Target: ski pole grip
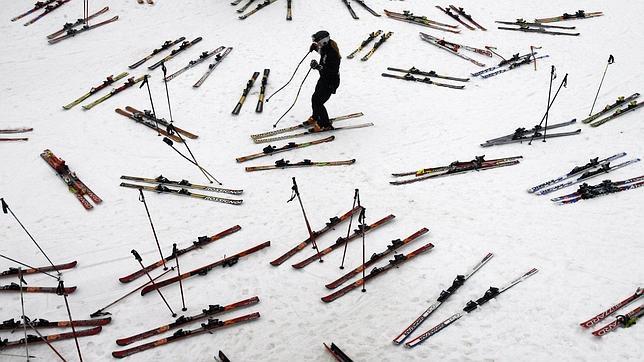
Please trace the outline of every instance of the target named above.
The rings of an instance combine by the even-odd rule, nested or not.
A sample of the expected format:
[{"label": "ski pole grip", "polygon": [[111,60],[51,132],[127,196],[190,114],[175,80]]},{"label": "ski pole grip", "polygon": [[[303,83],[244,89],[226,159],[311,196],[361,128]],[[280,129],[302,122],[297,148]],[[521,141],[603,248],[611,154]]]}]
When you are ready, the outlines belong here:
[{"label": "ski pole grip", "polygon": [[173,146],[173,141],[166,137],[164,137],[163,140],[163,142],[169,145],[169,146]]},{"label": "ski pole grip", "polygon": [[7,203],[5,202],[3,198],[0,198],[0,201],[2,205],[2,209],[4,214],[7,214],[9,207]]},{"label": "ski pole grip", "polygon": [[142,261],[142,259],[138,252],[134,249],[132,249],[131,252],[137,261],[140,262]]}]

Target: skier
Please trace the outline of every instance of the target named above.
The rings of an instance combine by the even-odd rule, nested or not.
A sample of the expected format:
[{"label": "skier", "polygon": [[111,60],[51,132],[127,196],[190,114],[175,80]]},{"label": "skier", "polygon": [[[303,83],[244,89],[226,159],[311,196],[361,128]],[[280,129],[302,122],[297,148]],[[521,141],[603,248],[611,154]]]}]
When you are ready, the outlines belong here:
[{"label": "skier", "polygon": [[312,35],[312,44],[309,51],[317,51],[320,55],[320,61],[312,60],[310,64],[311,68],[319,71],[320,77],[316,85],[315,90],[311,98],[312,106],[312,115],[309,121],[314,127],[314,131],[333,129],[331,122],[324,104],[336,91],[339,86],[340,82],[339,70],[341,58],[336,42],[330,39],[330,35],[327,31],[321,30]]}]

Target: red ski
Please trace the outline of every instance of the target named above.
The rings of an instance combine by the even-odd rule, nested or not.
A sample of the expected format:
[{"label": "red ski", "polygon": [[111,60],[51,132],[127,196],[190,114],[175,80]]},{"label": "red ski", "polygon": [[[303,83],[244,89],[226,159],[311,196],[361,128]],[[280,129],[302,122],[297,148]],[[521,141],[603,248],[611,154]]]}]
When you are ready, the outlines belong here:
[{"label": "red ski", "polygon": [[[67,328],[72,326],[77,327],[100,326],[108,324],[111,322],[111,316],[106,318],[83,320],[74,320],[70,323],[68,320],[62,321],[50,321],[43,319],[30,320],[30,324],[37,328]],[[4,329],[15,330],[23,327],[22,321],[11,319],[0,323],[0,329]]]},{"label": "red ski", "polygon": [[620,327],[629,327],[634,324],[636,320],[644,314],[644,304],[643,304],[631,311],[625,315],[621,315],[617,316],[615,320],[598,330],[591,333],[599,338],[600,337]]},{"label": "red ski", "polygon": [[[333,228],[342,222],[348,219],[353,215],[360,211],[362,207],[356,206],[356,207],[339,217],[334,217],[329,220],[323,228],[319,230],[314,232],[316,238],[320,236]],[[274,260],[269,263],[274,266],[278,266],[303,249],[312,242],[311,236],[309,237],[281,256]]]},{"label": "red ski", "polygon": [[[65,339],[69,339],[74,338],[74,332],[66,332],[57,334],[43,336],[48,342],[52,342]],[[9,341],[5,338],[4,340],[0,339],[0,350],[13,347],[21,346],[25,344],[25,339],[23,338],[16,341]],[[95,335],[101,332],[102,328],[101,325],[93,328],[81,330],[76,331],[75,336],[80,337]],[[37,343],[42,343],[43,341],[39,336],[33,335],[27,335],[27,341],[29,345]]]},{"label": "red ski", "polygon": [[[62,270],[74,268],[77,264],[77,260],[72,262],[63,264],[55,265],[55,268],[52,266],[39,267],[35,268],[22,269],[22,274],[33,274],[42,272],[46,272],[58,270]],[[11,267],[7,270],[0,272],[0,277],[9,276],[15,276],[19,275],[19,269]]]},{"label": "red ski", "polygon": [[188,317],[182,316],[178,318],[172,323],[125,338],[117,339],[116,342],[119,346],[125,346],[140,340],[169,331],[183,325],[208,317],[259,303],[259,298],[256,296],[226,306],[214,305],[210,305],[208,309],[203,309],[202,313]]},{"label": "red ski", "polygon": [[152,291],[159,289],[163,287],[196,275],[204,275],[217,266],[227,267],[225,266],[232,266],[238,262],[240,258],[251,254],[270,246],[270,241],[268,241],[251,248],[228,257],[226,257],[218,261],[204,266],[183,274],[167,279],[161,281],[147,286],[142,289],[141,294],[142,296]]},{"label": "red ski", "polygon": [[41,153],[41,157],[50,165],[68,186],[70,190],[87,210],[94,208],[84,196],[86,195],[90,197],[94,203],[98,204],[103,201],[79,179],[75,173],[71,171],[64,161],[55,155],[48,149],[46,149]]},{"label": "red ski", "polygon": [[636,300],[640,298],[644,293],[644,288],[640,287],[631,295],[627,298],[609,308],[588,320],[579,324],[585,328],[589,328],[595,325],[606,318],[611,315],[618,310],[626,306]]},{"label": "red ski", "polygon": [[199,237],[197,241],[194,241],[192,245],[183,249],[178,249],[176,255],[172,254],[152,264],[129,275],[119,278],[120,282],[124,283],[128,283],[135,280],[140,277],[163,265],[164,263],[176,258],[176,257],[207,245],[228,235],[230,235],[240,230],[241,228],[238,224],[232,227],[210,237],[205,236]]},{"label": "red ski", "polygon": [[[320,251],[320,256],[326,255],[339,248],[344,246],[345,244],[362,236],[363,232],[366,233],[383,225],[394,219],[396,217],[392,214],[391,214],[370,225],[366,226],[365,230],[358,229],[353,232],[348,238],[341,237],[337,239],[335,243],[328,247]],[[293,268],[299,269],[303,268],[308,265],[319,259],[318,253],[317,253],[300,262],[292,265]]]},{"label": "red ski", "polygon": [[[51,287],[29,286],[23,286],[21,291],[28,293],[58,293],[58,287]],[[19,284],[12,283],[8,285],[0,286],[0,292],[20,292],[21,289]],[[64,288],[65,294],[69,294],[74,292],[78,288],[74,286],[72,287],[68,287]]]}]

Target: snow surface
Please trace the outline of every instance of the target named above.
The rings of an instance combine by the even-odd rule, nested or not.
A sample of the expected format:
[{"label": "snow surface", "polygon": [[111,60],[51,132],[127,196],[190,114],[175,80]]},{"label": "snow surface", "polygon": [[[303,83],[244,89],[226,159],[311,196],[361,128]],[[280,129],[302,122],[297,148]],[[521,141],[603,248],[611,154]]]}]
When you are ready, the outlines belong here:
[{"label": "snow surface", "polygon": [[[130,361],[207,361],[221,348],[233,361],[331,361],[321,342],[334,342],[356,361],[460,361],[641,360],[644,328],[638,325],[597,339],[577,324],[632,293],[644,279],[641,213],[644,195],[641,189],[561,207],[526,193],[525,189],[597,156],[605,157],[625,150],[631,158],[644,156],[642,111],[633,112],[596,129],[579,124],[583,134],[564,139],[480,149],[480,142],[538,123],[545,109],[551,63],[557,67],[556,87],[567,72],[570,84],[560,93],[550,115],[550,123],[582,118],[588,113],[609,53],[617,59],[608,72],[595,109],[613,102],[616,97],[642,91],[644,55],[635,37],[644,7],[642,2],[610,1],[522,2],[503,0],[492,3],[460,2],[489,32],[463,30],[458,36],[382,17],[375,18],[353,3],[360,20],[351,19],[342,1],[293,1],[293,22],[285,22],[285,1],[279,1],[241,22],[229,1],[195,0],[158,0],[154,7],[131,1],[109,2],[109,14],[119,14],[120,21],[49,47],[43,37],[82,14],[82,1],[74,1],[27,28],[7,20],[30,7],[32,2],[4,1],[2,8],[3,50],[0,57],[2,127],[34,126],[26,143],[1,143],[0,194],[56,263],[79,260],[78,267],[63,274],[66,285],[80,287],[69,299],[74,319],[83,319],[144,281],[122,286],[116,278],[138,269],[129,251],[137,248],[147,264],[159,259],[145,212],[135,190],[118,187],[120,175],[158,176],[205,182],[199,170],[181,159],[153,132],[113,112],[116,107],[150,108],[145,90],[129,89],[89,111],[60,109],[109,74],[118,74],[167,39],[204,37],[202,42],[167,64],[171,73],[205,51],[224,44],[235,49],[199,90],[191,87],[207,67],[203,64],[168,83],[175,123],[201,136],[189,145],[201,163],[229,187],[245,189],[243,206],[232,206],[169,195],[145,195],[165,254],[175,241],[183,248],[200,235],[211,235],[239,223],[243,230],[179,260],[184,272],[270,239],[273,246],[241,260],[234,268],[218,269],[183,283],[190,315],[211,304],[226,304],[258,294],[259,305],[219,316],[225,319],[259,310],[260,320],[134,355]],[[285,83],[310,44],[309,34],[327,28],[346,57],[371,31],[381,29],[395,33],[368,62],[342,59],[342,85],[327,104],[332,116],[361,111],[375,127],[338,133],[334,142],[247,163],[268,164],[279,158],[324,160],[357,159],[355,166],[283,170],[249,173],[234,158],[262,150],[247,135],[267,130],[292,102],[309,60],[288,88],[268,103],[263,114],[253,112],[259,88],[257,82],[239,116],[229,115],[251,73],[270,67],[269,94]],[[359,189],[369,223],[393,212],[396,221],[367,236],[366,255],[380,251],[392,239],[404,237],[426,225],[431,233],[400,251],[406,253],[431,240],[435,249],[367,284],[367,294],[357,290],[328,305],[318,299],[329,293],[323,285],[341,275],[339,250],[301,271],[288,265],[312,254],[308,248],[278,268],[267,263],[308,236],[297,203],[288,203],[292,176],[297,178],[313,229],[350,208],[355,187]],[[418,30],[473,46],[493,45],[505,56],[537,46],[551,58],[539,61],[536,73],[529,65],[487,80],[472,79],[462,91],[380,77],[387,66],[419,68],[462,77],[480,68],[418,40]],[[413,350],[395,346],[390,342],[450,284],[490,250],[496,256],[418,330],[422,332],[461,309],[465,303],[535,267],[540,272]],[[158,295],[132,296],[112,308],[113,320],[100,335],[79,339],[85,361],[110,360],[116,339],[170,322],[172,318]],[[525,159],[517,166],[393,187],[390,173],[469,160],[483,153],[489,158],[523,155]],[[581,37],[561,37],[496,30],[493,21],[552,16],[579,9],[606,12],[604,17],[561,23],[578,27]],[[61,157],[105,201],[89,213],[83,209],[38,154],[47,147]],[[47,263],[10,215],[2,219],[0,253],[35,265]],[[33,318],[66,319],[65,305],[59,296],[30,294],[25,297],[25,312]],[[455,23],[427,1],[370,0],[373,9],[409,10],[442,22]],[[317,75],[311,74],[294,109],[280,124],[286,127],[310,116],[309,100]],[[168,117],[161,70],[155,70],[150,81],[158,114]],[[4,320],[21,315],[19,294],[1,295],[0,316]],[[643,175],[642,163],[611,173],[612,181]],[[346,266],[353,268],[362,258],[359,241],[348,247]],[[54,344],[69,361],[77,358],[72,339]],[[181,309],[178,286],[162,289],[175,311]],[[346,232],[346,223],[318,240],[324,248]],[[56,358],[46,346],[32,346],[29,351],[45,361]],[[56,285],[48,276],[29,276],[30,285]],[[20,339],[21,333],[1,332],[0,338]],[[91,1],[91,10],[101,9],[107,2]],[[146,71],[142,66],[130,73],[137,77]],[[472,55],[488,64],[500,61]],[[1,269],[17,266],[2,260]]]}]

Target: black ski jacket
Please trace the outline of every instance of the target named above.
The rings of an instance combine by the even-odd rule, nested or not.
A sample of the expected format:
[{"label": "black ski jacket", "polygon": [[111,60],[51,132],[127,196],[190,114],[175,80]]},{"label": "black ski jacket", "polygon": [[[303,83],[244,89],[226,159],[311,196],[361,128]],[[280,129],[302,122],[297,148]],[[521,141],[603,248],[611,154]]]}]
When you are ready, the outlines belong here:
[{"label": "black ski jacket", "polygon": [[320,74],[320,78],[317,84],[326,84],[333,90],[337,89],[340,83],[340,78],[339,71],[341,58],[337,44],[332,39],[327,44],[320,49],[320,58],[318,70]]}]

